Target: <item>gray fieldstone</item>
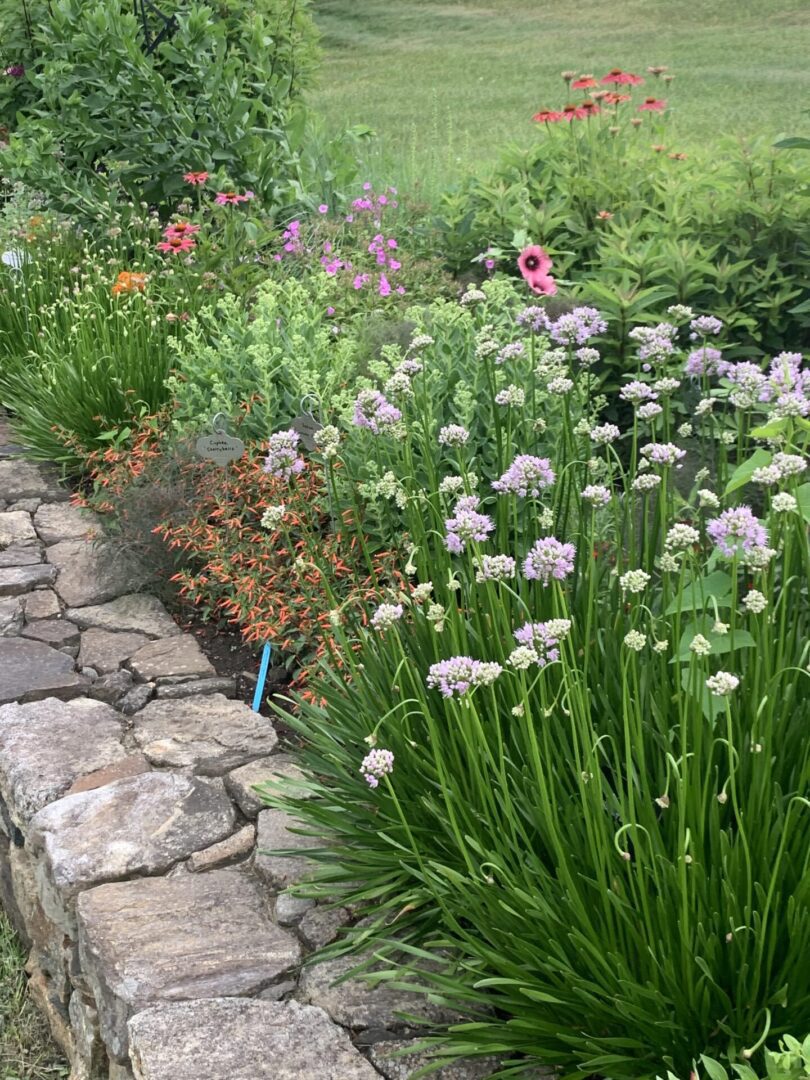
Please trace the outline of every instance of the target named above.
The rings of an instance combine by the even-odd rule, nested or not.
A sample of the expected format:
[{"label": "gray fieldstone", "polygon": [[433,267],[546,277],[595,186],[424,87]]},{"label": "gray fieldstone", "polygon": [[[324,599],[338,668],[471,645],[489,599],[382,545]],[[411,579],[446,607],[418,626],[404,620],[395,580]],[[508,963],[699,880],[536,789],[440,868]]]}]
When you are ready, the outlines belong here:
[{"label": "gray fieldstone", "polygon": [[43,903],[48,911],[48,886],[58,895],[58,904],[67,909],[78,893],[100,883],[121,880],[133,875],[163,873],[178,861],[227,837],[235,825],[235,813],[221,782],[175,773],[147,772],[63,798],[47,806],[30,820],[27,845],[32,855],[40,857],[40,870],[44,875]]},{"label": "gray fieldstone", "polygon": [[8,505],[7,510],[14,512],[18,512],[22,511],[32,515],[36,512],[42,500],[38,498],[19,499]]},{"label": "gray fieldstone", "polygon": [[0,637],[17,636],[23,628],[23,603],[21,597],[12,597],[0,600]]},{"label": "gray fieldstone", "polygon": [[353,1031],[374,1030],[397,1032],[408,1030],[410,1025],[398,1013],[409,1014],[429,1023],[437,1024],[458,1022],[459,1015],[430,1002],[424,994],[390,988],[384,983],[374,985],[357,976],[335,985],[335,981],[343,977],[363,959],[354,955],[345,955],[303,968],[299,983],[299,996],[301,1000],[323,1007],[336,1022]]},{"label": "gray fieldstone", "polygon": [[135,776],[151,771],[151,766],[142,754],[133,753],[109,765],[82,776],[75,781],[64,794],[68,796],[99,788],[118,780]]},{"label": "gray fieldstone", "polygon": [[34,515],[33,524],[39,537],[47,544],[53,544],[66,540],[84,540],[98,537],[103,533],[95,515],[78,507],[74,507],[68,503],[46,503],[39,504]]},{"label": "gray fieldstone", "polygon": [[75,671],[73,658],[41,642],[19,637],[0,637],[0,705],[12,702],[21,703],[35,701],[51,696],[69,698],[77,696],[84,689],[85,683]]},{"label": "gray fieldstone", "polygon": [[217,678],[195,679],[174,685],[161,685],[161,681],[157,682],[156,697],[160,700],[179,700],[190,697],[218,693],[224,694],[227,698],[233,698],[236,693],[236,678]]},{"label": "gray fieldstone", "polygon": [[98,674],[108,674],[117,670],[121,664],[145,645],[149,640],[144,634],[135,632],[114,632],[96,628],[89,628],[82,633],[79,655],[79,666],[92,666]]},{"label": "gray fieldstone", "polygon": [[68,496],[67,492],[60,488],[52,471],[22,459],[0,460],[0,490],[7,501],[12,502],[25,499],[46,498],[53,500],[66,500]]},{"label": "gray fieldstone", "polygon": [[56,593],[52,589],[43,588],[27,594],[22,601],[24,606],[26,621],[31,622],[37,620],[58,617],[61,613],[61,607]]},{"label": "gray fieldstone", "polygon": [[319,949],[336,939],[341,928],[351,920],[351,913],[344,907],[335,908],[318,905],[307,912],[299,924],[299,933],[309,947]]},{"label": "gray fieldstone", "polygon": [[217,673],[200,648],[195,639],[189,635],[181,635],[166,639],[149,642],[129,659],[128,665],[138,678],[148,682],[164,676],[177,676],[190,675],[213,676]]},{"label": "gray fieldstone", "polygon": [[136,1080],[310,1080],[380,1080],[377,1073],[322,1010],[294,1003],[221,998],[210,1000],[165,1003],[142,1011],[129,1022],[130,1054]]},{"label": "gray fieldstone", "polygon": [[191,855],[187,862],[188,870],[193,873],[206,871],[227,866],[247,857],[253,849],[255,837],[255,826],[250,823],[229,837],[204,850],[198,851]]},{"label": "gray fieldstone", "polygon": [[[408,1080],[419,1070],[435,1059],[425,1052],[417,1053],[406,1053],[401,1056],[395,1056],[412,1048],[418,1040],[387,1040],[376,1043],[369,1048],[368,1052],[372,1065],[388,1080]],[[487,1080],[501,1064],[496,1058],[490,1056],[451,1063],[429,1075],[437,1080]]]},{"label": "gray fieldstone", "polygon": [[40,563],[31,566],[0,568],[0,597],[9,596],[14,596],[29,592],[36,587],[42,585],[52,585],[56,579],[57,573],[56,568],[46,563]]},{"label": "gray fieldstone", "polygon": [[[226,788],[246,817],[254,817],[267,805],[255,789],[257,784],[274,794],[280,794],[283,788],[274,778],[284,781],[305,781],[305,775],[289,755],[279,754],[259,758],[229,773],[225,778]],[[306,797],[306,790],[297,787],[293,789],[297,797]]]},{"label": "gray fieldstone", "polygon": [[[121,883],[103,885],[81,894],[77,903],[80,965],[96,999],[102,1036],[111,1057],[120,1062],[127,1061],[127,1021],[151,1003],[254,995],[277,980],[299,962],[300,946],[294,938],[271,922],[262,886],[249,875],[236,870],[215,870],[204,874],[186,874],[168,878],[147,878]],[[173,1039],[166,1046],[176,1064],[178,1053]],[[178,1074],[172,1070],[167,1075],[177,1080]],[[198,1058],[194,1066],[199,1070],[203,1063]]]},{"label": "gray fieldstone", "polygon": [[60,619],[44,619],[28,624],[22,632],[22,637],[42,642],[58,649],[62,649],[79,645],[80,637],[78,627],[68,620]]},{"label": "gray fieldstone", "polygon": [[112,709],[101,703],[82,698],[69,702],[49,698],[30,704],[9,704],[0,708],[0,794],[12,820],[18,827],[25,828],[31,817],[48,804],[60,798],[79,778],[122,761],[128,756],[121,742],[123,727],[121,719]]},{"label": "gray fieldstone", "polygon": [[95,627],[112,631],[127,632],[131,631],[140,632],[151,638],[165,638],[181,634],[181,630],[171,618],[162,603],[155,597],[145,594],[133,593],[121,596],[105,604],[94,605],[68,610],[67,616],[82,628]]},{"label": "gray fieldstone", "polygon": [[132,686],[133,678],[132,674],[124,669],[112,673],[101,676],[89,689],[89,694],[92,698],[106,702],[112,705],[116,705]]},{"label": "gray fieldstone", "polygon": [[40,565],[43,560],[41,548],[37,545],[26,546],[15,544],[0,551],[0,568]]},{"label": "gray fieldstone", "polygon": [[30,514],[20,511],[7,511],[0,514],[0,549],[5,549],[13,545],[21,545],[36,544],[38,539],[37,535],[32,523]]},{"label": "gray fieldstone", "polygon": [[315,901],[311,899],[297,896],[285,891],[280,893],[275,899],[274,908],[274,917],[281,926],[290,926],[295,924],[311,909],[315,906]]},{"label": "gray fieldstone", "polygon": [[47,549],[47,561],[58,569],[56,592],[69,607],[78,607],[97,604],[110,600],[127,591],[132,585],[130,569],[118,559],[113,558],[109,550],[101,544],[89,541],[66,540],[57,543]]},{"label": "gray fieldstone", "polygon": [[127,716],[131,716],[142,710],[145,706],[152,698],[154,694],[154,685],[150,683],[134,686],[126,692],[117,704],[121,711]]},{"label": "gray fieldstone", "polygon": [[82,997],[81,993],[75,992],[71,995],[68,1010],[74,1044],[72,1058],[74,1080],[83,1080],[102,1075],[102,1071],[106,1057],[98,1028],[98,1015],[94,1005]]},{"label": "gray fieldstone", "polygon": [[164,766],[189,767],[204,775],[220,775],[273,748],[278,740],[271,720],[256,713],[243,703],[229,700],[219,693],[201,699],[195,698],[179,701],[154,700],[140,711],[135,719],[133,733],[136,743],[154,764]]},{"label": "gray fieldstone", "polygon": [[255,860],[255,870],[273,890],[283,890],[306,879],[316,867],[311,860],[301,856],[267,854],[272,850],[293,848],[303,850],[324,847],[324,841],[316,837],[301,835],[289,830],[303,827],[283,809],[265,809],[259,813],[257,821],[257,852]]}]

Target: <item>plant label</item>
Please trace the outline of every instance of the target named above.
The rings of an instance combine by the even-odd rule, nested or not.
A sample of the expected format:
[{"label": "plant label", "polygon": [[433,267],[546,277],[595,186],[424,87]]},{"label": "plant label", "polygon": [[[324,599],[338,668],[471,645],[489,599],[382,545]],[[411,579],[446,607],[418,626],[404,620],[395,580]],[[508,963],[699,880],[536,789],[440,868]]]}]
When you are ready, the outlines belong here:
[{"label": "plant label", "polygon": [[302,414],[291,421],[291,428],[299,434],[301,443],[306,450],[311,451],[316,448],[314,436],[322,429],[323,425],[310,414]]},{"label": "plant label", "polygon": [[219,465],[226,465],[233,461],[238,460],[244,454],[245,444],[239,439],[223,434],[216,433],[211,435],[201,436],[196,443],[196,452],[200,457],[210,460]]}]

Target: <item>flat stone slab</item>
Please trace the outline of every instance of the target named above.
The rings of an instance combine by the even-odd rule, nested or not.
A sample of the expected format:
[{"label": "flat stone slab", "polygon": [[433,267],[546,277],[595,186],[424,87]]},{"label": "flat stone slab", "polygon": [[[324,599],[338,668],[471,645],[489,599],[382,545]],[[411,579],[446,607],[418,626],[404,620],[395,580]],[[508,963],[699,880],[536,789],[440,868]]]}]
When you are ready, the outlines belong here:
[{"label": "flat stone slab", "polygon": [[30,821],[27,845],[32,855],[42,855],[48,881],[54,888],[65,907],[81,891],[101,883],[120,880],[133,875],[162,873],[197,850],[211,846],[229,835],[235,825],[235,812],[221,782],[175,773],[150,772],[118,780],[85,792],[64,797],[41,810]]},{"label": "flat stone slab", "polygon": [[407,1021],[396,1014],[403,1013],[417,1017],[421,1020],[436,1024],[459,1022],[459,1015],[430,1002],[425,994],[388,988],[385,984],[373,985],[356,976],[334,986],[335,981],[343,977],[361,961],[357,956],[341,956],[303,969],[299,983],[299,995],[302,1000],[323,1007],[337,1023],[354,1031],[373,1030],[404,1031],[410,1029]]},{"label": "flat stone slab", "polygon": [[257,821],[257,853],[255,859],[255,870],[273,890],[280,891],[306,879],[316,867],[312,861],[302,856],[288,855],[272,855],[267,852],[276,849],[293,849],[304,850],[324,847],[324,841],[316,837],[301,835],[289,830],[301,827],[291,815],[280,809],[265,809],[259,813]]},{"label": "flat stone slab", "polygon": [[53,503],[44,502],[38,508],[34,516],[33,525],[40,538],[47,544],[54,544],[64,540],[83,540],[100,536],[103,532],[96,516],[90,512],[63,502]]},{"label": "flat stone slab", "polygon": [[133,585],[127,567],[112,555],[109,549],[93,541],[66,540],[55,544],[47,549],[47,561],[59,570],[55,589],[66,605],[73,607],[92,605],[108,601],[126,592]]},{"label": "flat stone slab", "polygon": [[55,648],[78,646],[80,638],[78,627],[67,619],[44,619],[28,624],[22,632],[22,637],[43,642]]},{"label": "flat stone slab", "polygon": [[49,698],[27,705],[9,704],[0,708],[0,794],[15,824],[24,828],[35,813],[64,794],[77,779],[126,759],[127,753],[121,743],[123,725],[120,716],[106,704],[82,698],[69,702]]},{"label": "flat stone slab", "polygon": [[0,514],[0,549],[7,548],[12,545],[36,544],[38,538],[29,514],[22,511],[7,511]]},{"label": "flat stone slab", "polygon": [[185,634],[163,640],[151,641],[132,656],[128,665],[137,677],[145,681],[151,681],[161,677],[180,676],[215,676],[216,672],[213,666],[204,654],[195,639],[189,635]]},{"label": "flat stone slab", "polygon": [[[128,882],[103,885],[81,894],[77,902],[80,965],[97,1001],[102,1036],[111,1056],[122,1062],[127,1060],[127,1022],[131,1016],[155,1002],[245,996],[260,992],[293,967],[300,958],[300,946],[294,938],[271,921],[263,888],[253,877],[237,870],[215,870],[204,874],[186,874],[169,878],[145,878]],[[177,1051],[170,1045],[166,1047],[176,1059]],[[176,1072],[164,1074],[176,1080]]]},{"label": "flat stone slab", "polygon": [[255,826],[249,823],[229,837],[204,850],[198,851],[191,855],[187,864],[189,871],[194,873],[206,871],[230,865],[246,857],[253,849],[255,837]]},{"label": "flat stone slab", "polygon": [[169,1003],[147,1009],[134,1016],[129,1024],[130,1056],[136,1080],[274,1080],[379,1080],[378,1074],[352,1045],[347,1035],[321,1010],[292,1001],[278,1002],[220,998],[209,1000]]},{"label": "flat stone slab", "polygon": [[144,634],[136,632],[114,632],[98,628],[90,628],[82,632],[78,663],[80,667],[90,666],[100,674],[107,674],[117,670],[121,664],[145,645],[150,640]]},{"label": "flat stone slab", "polygon": [[14,596],[29,592],[37,586],[53,584],[57,576],[57,571],[54,566],[44,563],[39,563],[35,565],[5,568],[0,568],[0,597]]},{"label": "flat stone slab", "polygon": [[258,714],[243,703],[227,699],[220,694],[177,701],[153,700],[134,717],[133,735],[136,743],[153,764],[164,766],[189,767],[204,775],[221,775],[258,756],[267,754],[276,744],[277,736],[271,720]]},{"label": "flat stone slab", "polygon": [[11,597],[0,600],[0,637],[15,636],[21,632],[23,625],[23,600],[19,597]]},{"label": "flat stone slab", "polygon": [[157,698],[175,700],[196,696],[202,696],[217,693],[221,693],[230,698],[236,697],[236,680],[232,677],[213,677],[211,678],[195,679],[172,685],[158,685],[156,691]]},{"label": "flat stone slab", "polygon": [[127,778],[151,771],[151,765],[141,753],[134,753],[117,761],[113,764],[93,771],[77,779],[65,793],[65,797],[101,787],[121,779]]},{"label": "flat stone slab", "polygon": [[71,657],[41,642],[19,637],[0,637],[0,705],[12,702],[22,703],[36,701],[49,696],[70,698],[76,696],[86,684],[75,670],[74,661]]},{"label": "flat stone slab", "polygon": [[119,597],[105,604],[85,606],[77,609],[69,609],[66,616],[83,628],[96,627],[113,631],[134,631],[143,633],[152,638],[165,638],[181,634],[181,630],[168,614],[163,604],[155,597],[145,594],[131,593]]},{"label": "flat stone slab", "polygon": [[26,621],[31,622],[36,620],[53,618],[60,615],[61,607],[56,593],[51,588],[42,588],[28,594],[24,597],[23,602]]},{"label": "flat stone slab", "polygon": [[[257,784],[269,793],[281,795],[283,781],[304,781],[305,775],[289,755],[280,754],[259,758],[229,773],[225,778],[226,788],[246,817],[256,817],[260,811],[266,807],[266,803],[261,796],[261,792],[254,790]],[[287,788],[295,793],[297,797],[306,797],[305,789]]]},{"label": "flat stone slab", "polygon": [[39,545],[27,545],[14,544],[0,551],[0,568],[4,568],[37,565],[43,563],[42,551]]},{"label": "flat stone slab", "polygon": [[27,460],[15,459],[13,460],[0,460],[0,494],[9,502],[32,498],[68,499],[67,493],[59,487],[53,475],[47,470]]},{"label": "flat stone slab", "polygon": [[[376,1069],[388,1080],[409,1080],[414,1073],[437,1059],[426,1053],[404,1053],[402,1057],[396,1055],[411,1049],[418,1040],[386,1040],[373,1044],[368,1051],[370,1060]],[[502,1063],[496,1058],[490,1056],[482,1058],[455,1062],[430,1073],[432,1080],[487,1080]],[[554,1074],[549,1071],[549,1078]]]}]

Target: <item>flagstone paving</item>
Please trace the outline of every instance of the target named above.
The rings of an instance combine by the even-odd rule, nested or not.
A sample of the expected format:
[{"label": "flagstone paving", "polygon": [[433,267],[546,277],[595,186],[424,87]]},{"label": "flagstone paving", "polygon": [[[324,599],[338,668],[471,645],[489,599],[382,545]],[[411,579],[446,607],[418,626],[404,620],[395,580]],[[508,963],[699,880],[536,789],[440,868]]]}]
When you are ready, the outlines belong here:
[{"label": "flagstone paving", "polygon": [[[127,566],[107,552],[98,519],[72,506],[50,468],[20,459],[0,413],[0,900],[30,950],[29,989],[71,1062],[70,1080],[358,1080],[410,1076],[409,1067],[374,1050],[375,1039],[403,1039],[402,1012],[433,1014],[422,998],[388,989],[373,989],[353,978],[336,987],[332,981],[355,963],[336,961],[300,972],[301,961],[312,949],[332,941],[352,916],[287,892],[310,868],[299,855],[269,855],[268,848],[304,849],[320,842],[295,832],[296,824],[283,810],[265,809],[253,785],[277,794],[281,783],[303,781],[297,765],[279,750],[275,724],[235,698],[235,680],[219,677],[193,637],[181,631],[157,598],[132,592]],[[448,1067],[434,1075],[445,1080],[482,1076]],[[361,1052],[351,1038],[362,1031]]]}]

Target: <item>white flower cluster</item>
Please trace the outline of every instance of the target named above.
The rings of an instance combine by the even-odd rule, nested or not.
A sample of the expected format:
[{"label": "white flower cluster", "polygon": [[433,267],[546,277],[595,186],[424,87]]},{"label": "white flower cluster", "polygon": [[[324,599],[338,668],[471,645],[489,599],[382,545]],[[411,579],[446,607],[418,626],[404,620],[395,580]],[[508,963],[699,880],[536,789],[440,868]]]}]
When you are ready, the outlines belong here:
[{"label": "white flower cluster", "polygon": [[757,590],[751,589],[741,601],[747,611],[754,614],[758,614],[765,610],[768,603],[767,599],[763,593]]},{"label": "white flower cluster", "polygon": [[635,594],[642,593],[652,578],[648,573],[640,569],[628,571],[620,577],[620,584],[623,591]]},{"label": "white flower cluster", "polygon": [[733,674],[726,672],[720,671],[706,679],[706,685],[712,695],[719,697],[729,696],[739,685],[740,679]]},{"label": "white flower cluster", "polygon": [[633,651],[639,652],[643,650],[647,643],[647,639],[646,635],[636,630],[631,630],[624,636],[624,644]]}]

